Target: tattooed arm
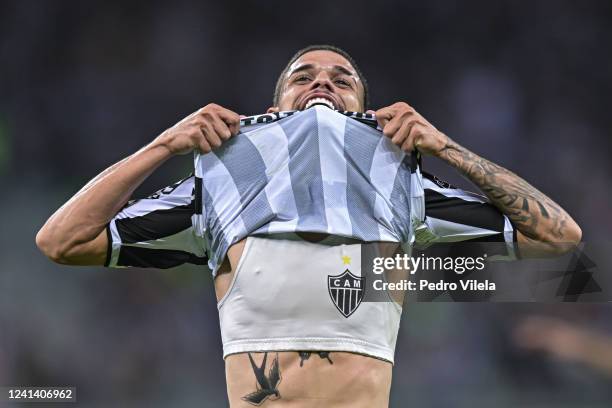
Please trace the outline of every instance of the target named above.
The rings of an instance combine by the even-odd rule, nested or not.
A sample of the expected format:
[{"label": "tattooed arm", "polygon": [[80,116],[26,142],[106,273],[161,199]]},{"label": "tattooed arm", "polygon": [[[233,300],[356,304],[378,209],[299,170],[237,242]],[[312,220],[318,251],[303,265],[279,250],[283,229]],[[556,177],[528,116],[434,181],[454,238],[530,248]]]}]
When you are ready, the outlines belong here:
[{"label": "tattooed arm", "polygon": [[432,155],[441,159],[459,171],[482,190],[493,204],[508,217],[517,229],[517,239],[522,256],[536,256],[548,253],[556,254],[566,252],[580,242],[582,233],[580,228],[561,206],[512,172],[481,157],[463,147],[438,130],[407,104],[401,102],[374,112],[384,134],[405,151],[409,152],[416,148],[422,153]]},{"label": "tattooed arm", "polygon": [[532,186],[523,179],[512,172],[477,155],[447,137],[445,146],[440,150],[437,156],[458,170],[481,189],[493,204],[503,213],[507,216],[518,230],[517,239],[524,255],[532,254],[537,255],[542,252],[563,253],[570,249],[581,240],[581,229],[563,208],[547,196]]}]

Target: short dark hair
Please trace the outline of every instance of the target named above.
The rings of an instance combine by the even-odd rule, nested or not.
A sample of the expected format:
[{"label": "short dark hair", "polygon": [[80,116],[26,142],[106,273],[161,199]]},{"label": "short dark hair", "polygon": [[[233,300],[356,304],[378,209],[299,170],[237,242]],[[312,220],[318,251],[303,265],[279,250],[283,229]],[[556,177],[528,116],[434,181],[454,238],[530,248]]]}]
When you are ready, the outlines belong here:
[{"label": "short dark hair", "polygon": [[273,97],[273,106],[278,106],[280,97],[287,72],[292,64],[303,55],[312,51],[330,51],[340,55],[348,61],[355,70],[363,85],[364,91],[364,96],[363,101],[364,110],[368,108],[369,104],[369,96],[368,85],[365,77],[351,56],[345,51],[335,46],[324,44],[322,45],[310,45],[302,49],[295,53],[281,73],[277,81]]}]

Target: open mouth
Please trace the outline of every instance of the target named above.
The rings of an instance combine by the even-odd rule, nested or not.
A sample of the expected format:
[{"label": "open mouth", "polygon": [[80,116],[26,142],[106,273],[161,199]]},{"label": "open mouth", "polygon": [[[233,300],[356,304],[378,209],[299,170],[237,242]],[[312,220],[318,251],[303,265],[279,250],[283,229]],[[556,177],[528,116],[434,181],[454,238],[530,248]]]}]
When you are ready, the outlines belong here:
[{"label": "open mouth", "polygon": [[334,103],[330,100],[326,98],[320,97],[316,97],[307,101],[303,109],[307,109],[311,107],[316,105],[320,105],[325,106],[333,110],[336,110]]}]

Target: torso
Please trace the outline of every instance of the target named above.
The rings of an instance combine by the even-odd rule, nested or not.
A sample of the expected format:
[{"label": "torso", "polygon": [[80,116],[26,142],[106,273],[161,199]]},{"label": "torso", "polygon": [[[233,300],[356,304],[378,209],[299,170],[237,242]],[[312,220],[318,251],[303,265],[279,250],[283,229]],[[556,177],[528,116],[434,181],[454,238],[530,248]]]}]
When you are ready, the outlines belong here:
[{"label": "torso", "polygon": [[[256,366],[261,369],[265,353],[267,354],[265,375],[269,376],[271,368],[277,358],[281,378],[277,385],[278,396],[273,392],[258,406],[287,407],[367,407],[372,408],[387,407],[391,382],[392,363],[359,354],[340,352],[327,352],[321,349],[321,352],[310,352],[301,354],[295,351],[233,354],[226,358],[226,376],[228,395],[231,407],[251,407],[257,405],[253,402],[248,402],[248,396],[260,388],[248,354],[250,354]],[[223,297],[229,288],[245,246],[246,240],[242,240],[230,247],[225,261],[215,279],[215,286],[217,302]],[[304,234],[303,239],[317,242],[325,236],[321,234]]]},{"label": "torso", "polygon": [[[277,386],[279,396],[273,395],[263,402],[262,406],[283,407],[318,408],[322,407],[353,408],[359,407],[376,408],[388,407],[392,367],[390,363],[364,356],[350,353],[334,352],[327,355],[315,352],[303,354],[296,352],[268,352],[265,370],[266,375],[277,357],[278,359],[281,379]],[[228,395],[231,407],[251,407],[256,404],[245,401],[246,397],[258,389],[256,378],[247,354],[235,354],[226,357],[226,376]],[[257,367],[262,367],[264,353],[250,353]]]}]

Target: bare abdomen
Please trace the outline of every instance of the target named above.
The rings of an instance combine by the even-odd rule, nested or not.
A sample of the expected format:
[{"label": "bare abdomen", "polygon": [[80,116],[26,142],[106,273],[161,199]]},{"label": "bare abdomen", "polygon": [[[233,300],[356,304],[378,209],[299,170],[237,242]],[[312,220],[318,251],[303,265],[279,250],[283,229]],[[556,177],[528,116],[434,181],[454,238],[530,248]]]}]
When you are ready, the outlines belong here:
[{"label": "bare abdomen", "polygon": [[[315,408],[323,407],[352,408],[359,407],[378,408],[387,407],[391,382],[392,365],[388,362],[357,354],[342,352],[313,352],[301,353],[293,351],[288,352],[251,353],[252,363],[247,353],[231,355],[226,358],[226,377],[230,407],[250,407],[257,406]],[[279,382],[277,382],[272,369],[278,359]],[[263,357],[267,354],[265,365]],[[255,405],[261,399],[261,405]]]}]

